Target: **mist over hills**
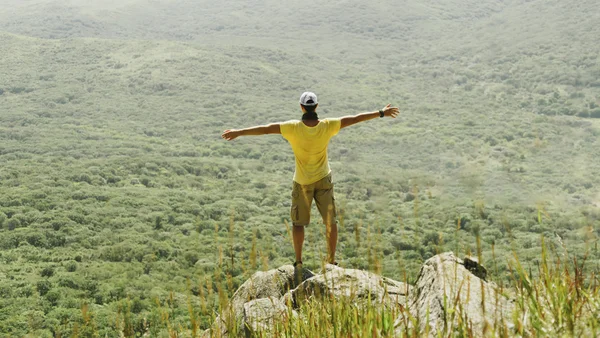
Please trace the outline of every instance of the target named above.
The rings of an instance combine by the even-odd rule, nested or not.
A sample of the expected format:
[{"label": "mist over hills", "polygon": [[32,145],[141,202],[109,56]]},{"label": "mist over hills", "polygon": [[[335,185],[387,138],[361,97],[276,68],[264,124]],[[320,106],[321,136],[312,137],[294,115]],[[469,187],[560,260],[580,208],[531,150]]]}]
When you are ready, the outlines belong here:
[{"label": "mist over hills", "polygon": [[62,38],[80,36],[190,40],[201,38],[205,35],[230,35],[307,40],[327,34],[348,37],[411,40],[438,31],[442,27],[455,28],[465,21],[485,19],[507,7],[503,2],[487,3],[469,1],[440,4],[435,2],[381,1],[366,3],[355,1],[331,1],[326,3],[311,1],[301,3],[290,1],[223,1],[217,8],[212,1],[161,1],[130,0],[126,1],[108,1],[91,3],[83,1],[7,1],[3,11],[3,30],[49,38]]},{"label": "mist over hills", "polygon": [[336,42],[342,44],[353,39],[394,41],[398,43],[413,43],[412,47],[450,38],[457,42],[454,47],[460,49],[469,41],[479,44],[495,44],[501,42],[512,45],[525,41],[530,45],[567,38],[571,41],[592,41],[598,37],[595,21],[598,17],[597,4],[591,0],[578,1],[575,5],[561,0],[542,1],[538,0],[486,1],[473,0],[440,2],[432,1],[395,1],[383,0],[366,3],[357,1],[340,0],[327,2],[311,1],[300,3],[292,1],[222,1],[217,8],[212,1],[158,1],[136,0],[117,1],[3,0],[0,12],[0,24],[3,31],[45,38],[94,37],[161,40],[201,40],[212,37],[243,37],[255,43],[252,38],[285,39],[318,43],[324,41],[328,44]]},{"label": "mist over hills", "polygon": [[[516,246],[521,257],[535,259],[542,233],[555,248],[569,247],[580,257],[596,244],[599,224],[600,116],[600,13],[596,1],[383,1],[363,2],[221,1],[217,7],[213,1],[0,1],[0,241],[1,332],[29,327],[26,311],[39,311],[44,319],[38,330],[47,330],[68,313],[74,317],[81,299],[103,307],[97,315],[109,321],[122,299],[138,300],[140,316],[151,309],[152,297],[165,297],[171,290],[184,298],[187,277],[217,273],[225,255],[247,262],[257,239],[265,267],[286,264],[293,256],[285,226],[294,161],[290,147],[278,136],[239,139],[229,144],[218,137],[223,130],[299,118],[297,96],[307,89],[319,94],[321,117],[335,117],[379,109],[388,102],[401,107],[399,119],[372,121],[344,130],[331,142],[330,155],[338,199],[344,218],[338,250],[347,265],[365,269],[378,259],[383,273],[393,278],[414,274],[422,262],[440,250],[476,251],[476,235],[483,239],[484,259],[491,259],[491,245],[495,245],[497,257],[507,257]],[[323,243],[321,226],[314,223],[308,230],[308,262],[318,262]],[[257,267],[230,267],[234,287]],[[507,262],[501,258],[494,278],[506,278]],[[588,259],[597,270],[598,252],[590,251]],[[366,246],[360,235],[377,239],[377,245]]]}]

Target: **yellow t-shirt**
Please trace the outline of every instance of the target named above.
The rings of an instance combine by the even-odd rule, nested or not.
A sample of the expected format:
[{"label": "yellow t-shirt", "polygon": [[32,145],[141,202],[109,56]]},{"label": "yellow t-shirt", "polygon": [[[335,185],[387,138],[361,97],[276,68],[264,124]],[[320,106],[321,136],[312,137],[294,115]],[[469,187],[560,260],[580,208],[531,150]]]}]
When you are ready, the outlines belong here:
[{"label": "yellow t-shirt", "polygon": [[341,121],[339,118],[321,119],[316,126],[312,127],[306,126],[302,121],[294,120],[288,121],[280,124],[281,133],[284,138],[289,141],[295,156],[295,166],[294,181],[302,185],[306,185],[314,183],[327,176],[331,172],[328,160],[327,151],[327,147],[330,139],[339,132],[341,125]]}]

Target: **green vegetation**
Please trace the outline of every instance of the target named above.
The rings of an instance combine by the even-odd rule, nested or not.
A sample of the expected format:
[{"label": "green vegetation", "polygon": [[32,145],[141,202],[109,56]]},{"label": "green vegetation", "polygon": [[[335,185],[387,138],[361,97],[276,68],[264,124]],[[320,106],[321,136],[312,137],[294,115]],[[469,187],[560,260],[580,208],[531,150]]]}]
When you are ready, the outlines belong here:
[{"label": "green vegetation", "polygon": [[[198,327],[206,328],[220,302],[254,271],[289,263],[293,257],[287,226],[294,161],[292,152],[281,137],[243,138],[227,144],[218,137],[224,129],[298,118],[297,96],[307,89],[319,94],[321,117],[333,117],[378,109],[389,102],[402,107],[399,119],[371,121],[342,131],[331,144],[330,155],[341,217],[338,253],[344,266],[375,270],[392,279],[414,281],[421,263],[441,250],[475,252],[477,235],[482,239],[484,264],[493,261],[492,279],[509,285],[517,271],[509,262],[514,251],[526,272],[542,264],[540,235],[555,253],[566,247],[574,258],[587,263],[578,273],[592,277],[598,270],[597,238],[600,225],[600,119],[600,28],[593,14],[598,11],[596,1],[453,1],[439,5],[411,2],[398,6],[392,1],[315,4],[226,1],[217,10],[208,1],[178,2],[134,0],[90,5],[80,1],[68,6],[49,0],[34,6],[14,0],[0,10],[0,335],[69,336],[75,331],[82,336],[116,336],[119,331],[139,334],[145,330],[191,329],[189,306],[199,315]],[[325,251],[323,229],[315,217],[307,232],[306,266],[318,266]],[[207,311],[200,311],[200,294],[204,294]],[[565,274],[557,271],[550,276],[558,280]]]}]

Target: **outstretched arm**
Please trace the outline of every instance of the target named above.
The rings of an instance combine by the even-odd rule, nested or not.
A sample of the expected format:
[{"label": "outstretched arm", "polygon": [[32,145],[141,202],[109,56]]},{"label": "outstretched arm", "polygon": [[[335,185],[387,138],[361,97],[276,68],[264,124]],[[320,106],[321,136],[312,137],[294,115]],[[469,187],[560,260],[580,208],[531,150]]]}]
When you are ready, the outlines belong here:
[{"label": "outstretched arm", "polygon": [[275,123],[267,125],[258,126],[242,129],[225,130],[222,135],[221,135],[223,139],[230,141],[240,136],[262,135],[269,134],[281,134],[280,125],[279,123]]},{"label": "outstretched arm", "polygon": [[[355,115],[347,116],[341,118],[341,129],[357,123],[369,120],[380,117],[380,112],[369,112],[367,113],[363,113]],[[384,116],[389,117],[395,118],[399,113],[399,108],[393,107],[389,104],[383,109]]]}]

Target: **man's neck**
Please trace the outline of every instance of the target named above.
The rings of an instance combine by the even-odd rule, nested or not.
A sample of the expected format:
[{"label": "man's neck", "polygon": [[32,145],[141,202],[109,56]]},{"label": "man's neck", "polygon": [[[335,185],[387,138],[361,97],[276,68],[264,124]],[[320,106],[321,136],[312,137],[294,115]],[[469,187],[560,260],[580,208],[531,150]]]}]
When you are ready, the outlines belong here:
[{"label": "man's neck", "polygon": [[317,125],[318,123],[319,125],[319,120],[302,120],[302,121],[306,126],[313,127]]},{"label": "man's neck", "polygon": [[308,120],[317,120],[319,119],[317,113],[315,112],[306,112],[302,115],[302,119],[303,121]]}]

